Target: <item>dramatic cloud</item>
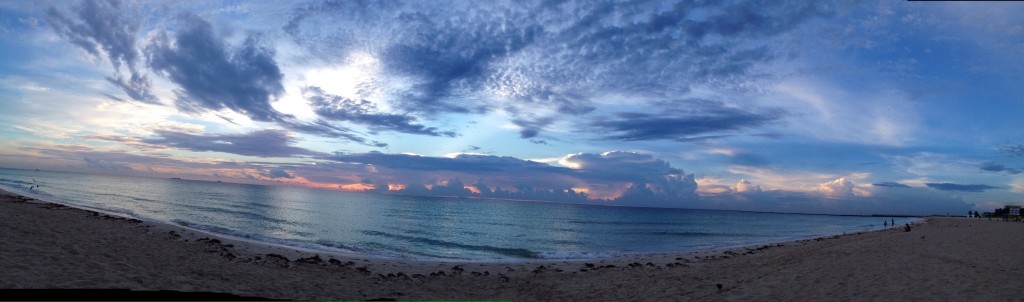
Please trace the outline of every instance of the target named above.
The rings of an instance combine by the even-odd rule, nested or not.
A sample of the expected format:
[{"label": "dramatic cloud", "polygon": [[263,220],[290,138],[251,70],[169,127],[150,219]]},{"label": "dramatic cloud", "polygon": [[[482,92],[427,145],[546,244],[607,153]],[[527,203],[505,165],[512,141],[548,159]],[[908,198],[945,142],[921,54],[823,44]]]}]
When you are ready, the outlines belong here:
[{"label": "dramatic cloud", "polygon": [[[710,85],[741,89],[762,78],[755,69],[779,58],[782,50],[772,47],[771,40],[813,18],[832,15],[833,6],[802,2],[730,3],[572,1],[558,2],[529,1],[482,6],[466,3],[424,6],[409,2],[366,3],[331,0],[298,8],[284,29],[299,44],[324,57],[344,57],[353,53],[368,53],[384,64],[383,84],[395,106],[410,112],[449,112],[468,113],[502,109],[522,128],[521,137],[533,138],[551,123],[544,120],[561,115],[584,115],[596,110],[594,98],[619,95],[659,100],[678,96],[695,86]],[[633,112],[621,113],[618,125],[608,126],[615,132],[612,139],[692,139],[692,135],[756,126],[778,118],[742,111],[686,115],[663,120]],[[643,121],[630,124],[629,119],[671,123],[683,129],[667,133],[651,129]]]},{"label": "dramatic cloud", "polygon": [[[2,5],[0,81],[6,96],[0,121],[0,163],[4,166],[183,178],[278,184],[388,194],[542,200],[560,202],[818,213],[962,213],[964,203],[1011,202],[1024,190],[1024,166],[1008,159],[1024,159],[1024,145],[1003,140],[988,157],[963,146],[982,146],[1012,136],[1022,91],[1008,88],[1024,62],[1017,50],[1023,36],[1017,18],[1024,6],[928,5],[864,2],[638,0],[537,0],[488,2],[358,1],[320,0],[231,5],[206,0],[170,6],[130,0],[76,0]],[[988,106],[971,105],[978,91],[992,91]],[[187,124],[193,128],[166,128],[170,124]],[[626,148],[637,152],[594,152]],[[503,155],[453,154],[459,151]],[[103,66],[80,66],[84,60]]]},{"label": "dramatic cloud", "polygon": [[321,156],[326,154],[292,146],[296,139],[283,130],[263,130],[242,134],[215,134],[209,135],[195,134],[165,130],[156,130],[156,137],[143,139],[143,143],[200,152],[221,152],[241,155],[263,157]]},{"label": "dramatic cloud", "polygon": [[178,27],[172,40],[165,31],[158,35],[146,49],[149,67],[179,86],[175,103],[180,110],[191,112],[228,109],[243,114],[254,120],[268,122],[280,121],[287,117],[272,108],[270,102],[283,92],[281,81],[283,76],[274,58],[274,49],[262,43],[260,35],[250,34],[239,47],[232,49],[225,45],[224,38],[216,33],[210,23],[194,15],[184,15],[179,18]]},{"label": "dramatic cloud", "polygon": [[455,137],[455,133],[450,131],[439,132],[436,128],[415,124],[416,118],[409,115],[383,113],[372,103],[365,100],[358,101],[326,93],[318,87],[305,87],[303,91],[304,96],[311,104],[316,114],[326,119],[337,121],[346,121],[366,125],[375,130],[383,130],[422,135]]},{"label": "dramatic cloud", "polygon": [[[92,55],[99,57],[105,55],[118,74],[113,77],[106,77],[109,82],[121,88],[131,99],[136,101],[155,104],[159,102],[151,92],[151,83],[147,76],[139,71],[136,66],[139,59],[139,54],[136,48],[136,36],[139,32],[141,16],[126,7],[118,0],[86,0],[77,9],[77,20],[52,6],[47,11],[47,20],[56,33]],[[127,80],[120,73],[122,65],[126,66],[130,74]]]},{"label": "dramatic cloud", "polygon": [[1024,173],[1024,170],[1013,168],[1007,167],[1001,164],[993,163],[985,163],[980,166],[980,169],[984,171],[995,172],[1004,172],[1008,174],[1017,174]]},{"label": "dramatic cloud", "polygon": [[593,122],[592,126],[598,129],[597,133],[606,133],[605,138],[628,141],[651,140],[666,140],[687,141],[699,139],[719,137],[724,134],[747,128],[761,126],[781,118],[781,112],[775,111],[764,113],[757,113],[737,108],[727,107],[717,102],[697,100],[678,105],[690,105],[681,110],[667,110],[657,113],[642,113],[636,112],[618,113],[615,118]]},{"label": "dramatic cloud", "polygon": [[902,188],[912,188],[909,186],[901,183],[895,182],[893,182],[889,181],[891,182],[886,182],[876,183],[872,184],[872,186],[881,187]]},{"label": "dramatic cloud", "polygon": [[926,183],[926,186],[939,190],[948,191],[973,192],[983,192],[990,189],[1004,189],[1001,187],[999,187],[981,184],[966,184],[944,183]]},{"label": "dramatic cloud", "polygon": [[569,166],[590,179],[601,179],[609,181],[623,181],[631,183],[629,189],[618,198],[635,202],[663,200],[687,200],[696,198],[697,184],[692,174],[686,174],[680,169],[674,168],[668,163],[653,156],[631,152],[614,151],[597,154],[580,153],[567,156],[558,162],[564,165]]},{"label": "dramatic cloud", "polygon": [[[692,175],[672,167],[666,162],[648,155],[617,151],[599,154],[579,153],[564,157],[559,162],[571,168],[552,166],[547,164],[507,157],[467,154],[462,154],[449,158],[372,152],[360,154],[339,154],[323,158],[338,162],[372,165],[375,173],[360,176],[375,184],[383,183],[400,185],[414,191],[428,190],[419,186],[442,184],[443,188],[449,181],[474,179],[479,180],[474,184],[481,193],[489,191],[497,195],[482,195],[486,197],[513,196],[499,190],[519,192],[524,190],[534,193],[517,195],[519,199],[538,194],[570,194],[554,200],[576,199],[580,196],[613,200],[635,204],[674,206],[684,206],[686,201],[696,198],[696,183]],[[575,194],[568,190],[579,190]]]}]

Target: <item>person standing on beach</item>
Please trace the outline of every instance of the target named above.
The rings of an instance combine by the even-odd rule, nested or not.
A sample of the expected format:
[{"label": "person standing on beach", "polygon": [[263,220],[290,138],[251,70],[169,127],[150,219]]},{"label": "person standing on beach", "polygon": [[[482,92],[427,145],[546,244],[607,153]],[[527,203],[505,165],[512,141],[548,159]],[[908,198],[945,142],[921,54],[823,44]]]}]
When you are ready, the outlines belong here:
[{"label": "person standing on beach", "polygon": [[884,220],[883,223],[884,228],[886,228],[887,230],[888,226],[888,220]]},{"label": "person standing on beach", "polygon": [[890,225],[894,228],[895,228],[895,220],[893,217]]}]

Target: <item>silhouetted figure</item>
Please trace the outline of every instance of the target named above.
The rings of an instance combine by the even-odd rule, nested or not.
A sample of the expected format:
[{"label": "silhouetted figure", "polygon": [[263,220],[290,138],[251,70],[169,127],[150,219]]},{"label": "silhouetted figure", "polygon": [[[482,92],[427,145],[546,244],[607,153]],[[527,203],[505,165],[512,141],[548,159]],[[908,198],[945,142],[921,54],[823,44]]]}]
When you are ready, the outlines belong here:
[{"label": "silhouetted figure", "polygon": [[883,224],[884,228],[886,228],[887,230],[888,226],[888,220],[884,220]]},{"label": "silhouetted figure", "polygon": [[911,228],[909,224],[905,224],[905,232],[910,232],[911,230]]}]

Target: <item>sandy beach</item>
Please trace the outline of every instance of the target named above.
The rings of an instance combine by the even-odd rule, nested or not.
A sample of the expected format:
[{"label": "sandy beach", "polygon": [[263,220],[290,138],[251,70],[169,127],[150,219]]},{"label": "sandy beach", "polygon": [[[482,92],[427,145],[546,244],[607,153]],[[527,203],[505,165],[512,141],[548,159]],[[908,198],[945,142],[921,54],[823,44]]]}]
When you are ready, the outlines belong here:
[{"label": "sandy beach", "polygon": [[300,251],[221,238],[161,224],[121,218],[0,192],[0,288],[11,289],[129,289],[137,291],[171,290],[189,292],[212,292],[281,299],[482,299],[526,301],[573,300],[631,301],[649,300],[1022,300],[1020,284],[1024,284],[1024,224],[965,218],[932,218],[904,233],[902,228],[714,252],[646,256],[626,259],[497,263],[454,263],[367,258]]}]

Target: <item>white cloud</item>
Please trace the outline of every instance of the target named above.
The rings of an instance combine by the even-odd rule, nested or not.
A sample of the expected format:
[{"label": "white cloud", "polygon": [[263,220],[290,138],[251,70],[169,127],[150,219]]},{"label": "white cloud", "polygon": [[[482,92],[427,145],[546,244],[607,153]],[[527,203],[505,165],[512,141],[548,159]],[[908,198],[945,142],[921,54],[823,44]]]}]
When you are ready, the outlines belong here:
[{"label": "white cloud", "polygon": [[1010,183],[1010,187],[1013,192],[1020,193],[1024,193],[1024,178],[1015,178],[1011,184]]},{"label": "white cloud", "polygon": [[762,187],[753,185],[753,184],[745,179],[740,179],[733,188],[734,191],[739,192],[763,192]]},{"label": "white cloud", "polygon": [[854,186],[853,182],[848,180],[845,178],[839,178],[832,181],[825,183],[819,185],[817,191],[827,196],[832,197],[851,197],[855,195],[853,190]]},{"label": "white cloud", "polygon": [[760,100],[769,106],[783,108],[792,114],[786,120],[788,128],[799,134],[821,140],[875,145],[906,146],[914,141],[920,118],[916,114],[915,107],[906,94],[898,90],[890,88],[865,89],[859,86],[856,93],[842,86],[808,79],[792,79],[780,83]]}]

